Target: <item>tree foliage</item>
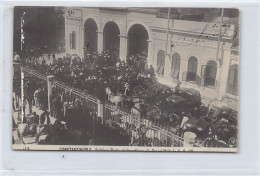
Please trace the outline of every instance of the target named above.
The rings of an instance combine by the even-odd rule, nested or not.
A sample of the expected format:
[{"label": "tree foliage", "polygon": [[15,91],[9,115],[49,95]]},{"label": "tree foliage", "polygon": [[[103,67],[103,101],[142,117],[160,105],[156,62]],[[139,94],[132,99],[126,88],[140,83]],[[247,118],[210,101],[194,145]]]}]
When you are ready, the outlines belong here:
[{"label": "tree foliage", "polygon": [[19,35],[21,35],[21,25],[20,23],[22,17],[24,20],[23,30],[24,36],[23,53],[35,53],[36,55],[40,55],[44,53],[61,52],[63,48],[65,28],[64,23],[64,19],[63,12],[61,8],[49,7],[16,7],[15,10],[15,34],[15,39],[14,43],[21,43]]}]

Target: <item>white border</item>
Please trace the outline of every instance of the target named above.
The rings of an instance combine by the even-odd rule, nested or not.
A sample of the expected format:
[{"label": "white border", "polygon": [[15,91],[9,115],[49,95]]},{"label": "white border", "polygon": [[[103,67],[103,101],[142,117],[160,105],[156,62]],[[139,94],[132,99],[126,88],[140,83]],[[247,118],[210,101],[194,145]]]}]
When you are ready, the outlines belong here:
[{"label": "white border", "polygon": [[[200,175],[256,175],[260,173],[260,160],[259,145],[260,125],[259,121],[260,115],[258,110],[260,106],[259,100],[260,74],[260,47],[259,43],[260,39],[260,18],[259,14],[260,10],[260,0],[190,0],[158,1],[139,0],[129,1],[90,0],[66,1],[62,0],[32,1],[18,1],[0,0],[0,76],[0,99],[1,103],[0,118],[0,175],[38,175],[42,174],[49,175],[94,175],[98,174],[105,175]],[[163,6],[210,7],[238,7],[241,11],[241,27],[240,84],[241,82],[240,104],[239,153],[210,153],[148,152],[72,152],[56,151],[52,152],[48,151],[13,151],[11,148],[11,114],[12,60],[7,58],[12,58],[12,47],[13,15],[12,6],[17,5],[75,6]]]}]

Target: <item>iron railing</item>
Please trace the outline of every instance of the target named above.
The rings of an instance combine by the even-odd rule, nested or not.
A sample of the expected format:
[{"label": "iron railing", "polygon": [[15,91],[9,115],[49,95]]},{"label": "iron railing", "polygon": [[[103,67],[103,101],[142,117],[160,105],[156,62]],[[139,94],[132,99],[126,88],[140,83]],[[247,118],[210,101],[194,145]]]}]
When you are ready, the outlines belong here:
[{"label": "iron railing", "polygon": [[[104,115],[103,119],[104,123],[111,122],[120,126],[120,127],[124,127],[133,125],[137,128],[142,127],[143,131],[139,133],[139,140],[146,140],[143,138],[150,138],[153,142],[156,138],[160,140],[160,136],[164,136],[164,140],[165,144],[158,142],[152,144],[157,144],[154,146],[166,146],[183,147],[183,143],[184,141],[183,136],[178,133],[174,133],[165,128],[160,127],[154,124],[148,119],[142,118],[138,115],[132,113],[128,110],[118,107],[108,101],[104,103]],[[97,112],[98,101],[95,97],[84,92],[78,89],[74,88],[59,81],[53,79],[53,85],[55,85],[61,90],[70,92],[72,96],[71,101],[74,101],[78,98],[84,104]],[[43,80],[47,81],[47,75],[41,74],[34,70],[24,67],[23,66],[22,70],[27,73],[31,75],[35,76]],[[147,130],[153,131],[153,134],[157,134],[147,137]],[[130,129],[124,128],[127,131],[131,131]]]}]

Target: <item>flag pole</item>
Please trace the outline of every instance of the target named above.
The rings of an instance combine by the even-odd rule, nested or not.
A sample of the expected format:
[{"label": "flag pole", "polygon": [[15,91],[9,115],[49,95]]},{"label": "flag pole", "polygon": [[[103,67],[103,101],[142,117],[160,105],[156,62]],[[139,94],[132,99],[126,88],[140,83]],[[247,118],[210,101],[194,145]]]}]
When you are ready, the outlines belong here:
[{"label": "flag pole", "polygon": [[216,55],[216,60],[218,60],[219,50],[220,42],[221,38],[221,34],[223,22],[223,20],[224,8],[222,8],[221,11],[221,21],[219,29],[218,40],[217,48]]},{"label": "flag pole", "polygon": [[165,52],[166,50],[166,56],[168,53],[168,40],[169,30],[169,26],[170,12],[170,6],[168,9],[168,18],[167,27],[166,40],[166,47]]}]

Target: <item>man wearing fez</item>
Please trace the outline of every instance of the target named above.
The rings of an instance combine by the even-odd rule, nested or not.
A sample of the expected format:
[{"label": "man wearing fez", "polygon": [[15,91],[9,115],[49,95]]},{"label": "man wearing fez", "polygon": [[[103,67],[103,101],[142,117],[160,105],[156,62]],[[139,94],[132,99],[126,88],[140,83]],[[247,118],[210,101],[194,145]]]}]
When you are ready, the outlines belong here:
[{"label": "man wearing fez", "polygon": [[150,70],[148,70],[151,77],[154,77],[155,76],[155,72],[153,66],[151,64],[149,69]]}]

